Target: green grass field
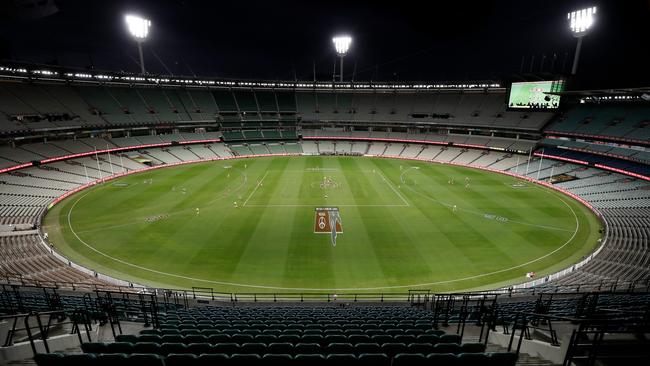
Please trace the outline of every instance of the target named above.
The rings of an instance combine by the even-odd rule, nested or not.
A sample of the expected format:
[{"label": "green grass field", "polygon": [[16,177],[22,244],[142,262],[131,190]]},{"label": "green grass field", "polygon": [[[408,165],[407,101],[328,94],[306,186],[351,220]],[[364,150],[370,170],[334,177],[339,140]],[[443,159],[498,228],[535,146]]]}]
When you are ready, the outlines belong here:
[{"label": "green grass field", "polygon": [[[56,249],[74,261],[102,273],[147,285],[171,288],[210,287],[223,292],[405,292],[409,289],[427,289],[445,291],[487,288],[525,281],[526,272],[535,271],[540,276],[571,265],[593,249],[599,237],[600,222],[587,208],[560,193],[504,175],[466,168],[419,162],[373,158],[345,157],[272,157],[200,163],[144,172],[102,184],[74,195],[54,207],[46,216],[44,227]],[[314,233],[315,207],[339,207],[343,229],[333,247],[330,234]]]}]

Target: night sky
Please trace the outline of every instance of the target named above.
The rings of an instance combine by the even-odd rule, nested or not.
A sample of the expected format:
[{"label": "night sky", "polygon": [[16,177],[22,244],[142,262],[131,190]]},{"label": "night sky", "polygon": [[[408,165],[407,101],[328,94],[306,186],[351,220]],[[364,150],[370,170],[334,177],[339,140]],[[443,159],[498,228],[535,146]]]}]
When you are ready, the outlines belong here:
[{"label": "night sky", "polygon": [[[154,25],[145,46],[145,64],[151,73],[265,79],[312,79],[314,62],[318,80],[331,80],[335,57],[330,37],[339,33],[349,33],[354,39],[351,51],[346,58],[346,79],[365,80],[421,80],[426,81],[534,78],[569,70],[576,42],[568,28],[566,15],[569,10],[595,5],[599,7],[597,24],[584,41],[578,78],[573,85],[583,88],[650,86],[650,0],[568,1],[535,0],[489,1],[392,1],[388,2],[316,1],[260,1],[66,0],[54,1],[59,10],[53,15],[37,18],[11,8],[8,0],[2,0],[0,19],[0,57],[7,59],[88,68],[138,72],[137,47],[126,31],[123,15],[132,11],[149,17]],[[524,74],[530,74],[533,55],[532,75],[521,75],[522,57]]]}]

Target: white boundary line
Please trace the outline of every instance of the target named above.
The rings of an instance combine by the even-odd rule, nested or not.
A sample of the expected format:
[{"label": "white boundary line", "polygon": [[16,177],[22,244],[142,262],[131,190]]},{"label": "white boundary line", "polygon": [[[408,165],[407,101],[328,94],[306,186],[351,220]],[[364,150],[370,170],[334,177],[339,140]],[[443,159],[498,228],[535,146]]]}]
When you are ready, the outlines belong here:
[{"label": "white boundary line", "polygon": [[253,190],[245,201],[242,206],[245,207],[248,202],[250,199],[254,194],[262,183],[266,177],[268,173],[268,171],[266,171],[264,175],[260,181],[257,184]]},{"label": "white boundary line", "polygon": [[563,248],[570,243],[577,234],[579,227],[579,221],[575,212],[565,201],[558,196],[557,198],[561,200],[572,211],[577,223],[576,230],[569,240],[561,246],[541,257],[532,260],[522,264],[491,272],[456,279],[417,284],[375,287],[359,288],[304,288],[284,287],[266,286],[245,284],[208,280],[164,272],[137,265],[111,256],[96,249],[81,239],[74,230],[71,223],[71,215],[76,204],[90,192],[89,191],[75,201],[68,212],[67,219],[70,230],[81,243],[93,251],[105,257],[115,261],[132,267],[159,274],[193,281],[236,287],[253,288],[275,290],[304,291],[363,291],[389,289],[413,288],[443,284],[463,281],[478,278],[509,271],[515,269],[528,265],[543,259],[555,253]]}]

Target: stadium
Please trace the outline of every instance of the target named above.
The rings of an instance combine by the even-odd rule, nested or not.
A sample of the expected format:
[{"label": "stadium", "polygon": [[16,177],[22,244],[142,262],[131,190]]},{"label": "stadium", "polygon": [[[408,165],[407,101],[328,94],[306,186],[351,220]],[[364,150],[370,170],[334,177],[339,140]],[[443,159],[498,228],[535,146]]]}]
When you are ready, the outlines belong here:
[{"label": "stadium", "polygon": [[[636,48],[615,61],[629,63],[626,73],[606,70],[605,52],[589,41],[617,22],[648,19],[648,4],[550,4],[544,14],[557,18],[571,51],[530,57],[512,50],[516,66],[464,64],[452,55],[476,39],[492,42],[495,36],[480,22],[459,36],[434,36],[413,25],[412,29],[434,45],[454,43],[445,59],[462,73],[468,68],[481,77],[449,79],[411,76],[426,71],[428,48],[403,57],[398,51],[381,50],[389,61],[365,68],[362,53],[371,54],[368,33],[327,32],[326,68],[313,65],[288,77],[271,77],[278,69],[271,53],[251,71],[247,52],[230,53],[232,73],[214,77],[214,64],[195,73],[184,60],[169,64],[161,38],[203,39],[194,65],[213,55],[206,44],[218,40],[176,28],[202,19],[200,4],[164,5],[142,1],[136,13],[131,3],[100,4],[95,12],[74,1],[18,1],[5,5],[10,26],[29,25],[35,32],[49,30],[62,60],[76,51],[76,41],[90,47],[83,59],[104,57],[102,67],[79,67],[75,60],[51,62],[45,44],[22,44],[33,35],[2,34],[11,53],[3,54],[0,70],[0,364],[75,365],[325,365],[645,365],[650,359],[650,250],[650,81],[641,66],[648,47]],[[101,42],[65,32],[82,11],[91,35],[109,17],[103,11],[120,13],[119,26],[131,50],[123,57],[108,57]],[[350,16],[366,10],[378,20],[395,19],[395,37],[400,37],[401,12],[351,5]],[[495,21],[511,27],[503,5],[488,2],[467,16],[476,20],[487,10]],[[223,43],[224,51],[247,42],[248,32]],[[274,39],[296,28],[280,24],[266,36]],[[462,6],[449,5],[448,14],[464,14]],[[169,21],[163,14],[176,12],[180,20]],[[313,49],[304,43],[301,55]]]}]

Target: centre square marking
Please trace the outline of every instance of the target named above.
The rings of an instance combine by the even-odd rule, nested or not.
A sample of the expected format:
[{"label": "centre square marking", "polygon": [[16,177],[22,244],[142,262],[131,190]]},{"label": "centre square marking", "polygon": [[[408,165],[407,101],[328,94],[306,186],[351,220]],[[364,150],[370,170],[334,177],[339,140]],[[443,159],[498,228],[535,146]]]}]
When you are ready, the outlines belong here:
[{"label": "centre square marking", "polygon": [[341,216],[338,207],[316,207],[315,212],[314,233],[319,234],[330,234],[331,242],[333,246],[336,246],[337,233],[343,233]]}]

